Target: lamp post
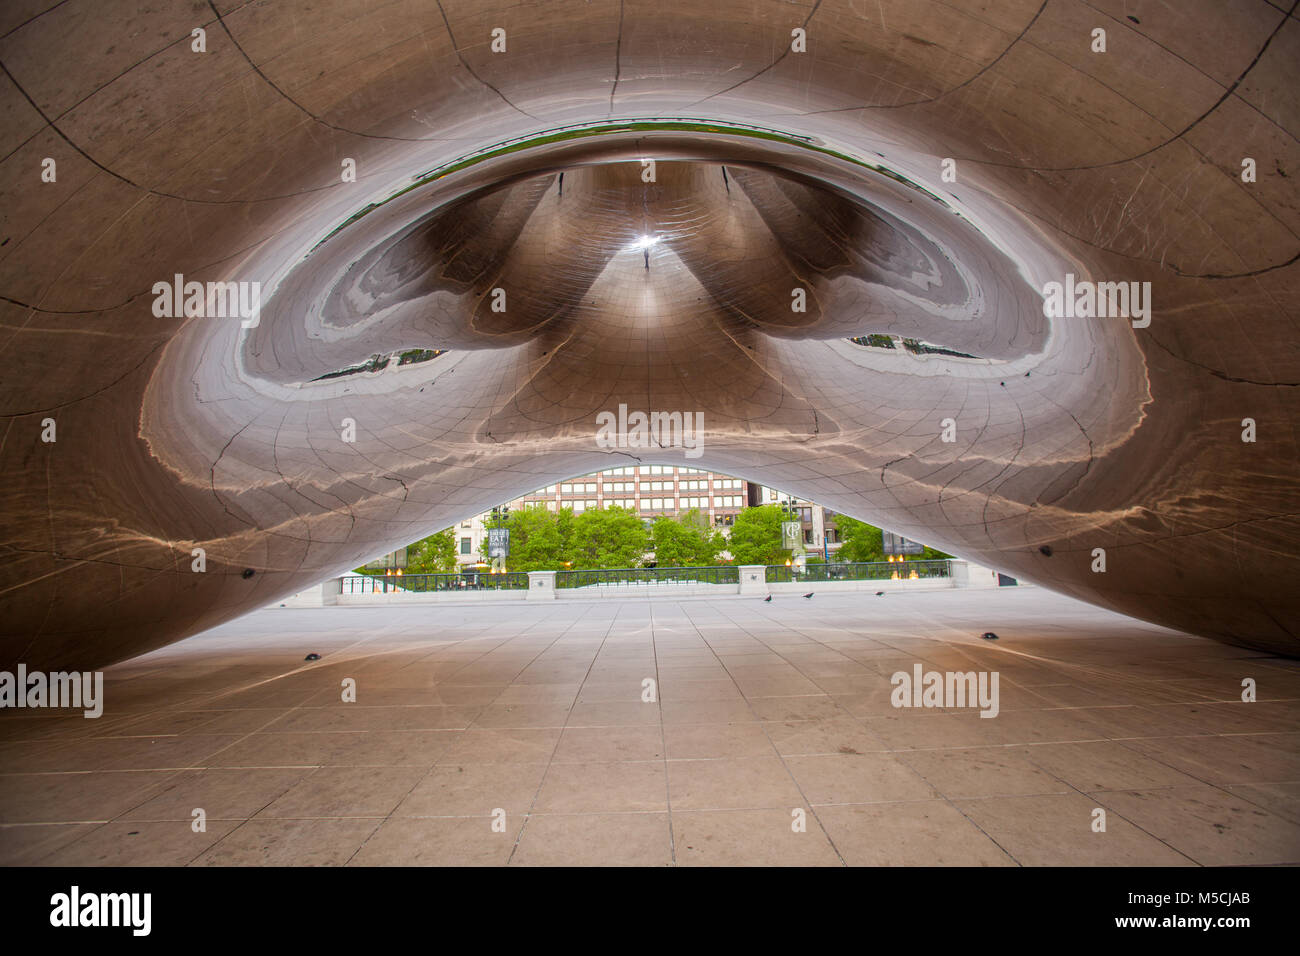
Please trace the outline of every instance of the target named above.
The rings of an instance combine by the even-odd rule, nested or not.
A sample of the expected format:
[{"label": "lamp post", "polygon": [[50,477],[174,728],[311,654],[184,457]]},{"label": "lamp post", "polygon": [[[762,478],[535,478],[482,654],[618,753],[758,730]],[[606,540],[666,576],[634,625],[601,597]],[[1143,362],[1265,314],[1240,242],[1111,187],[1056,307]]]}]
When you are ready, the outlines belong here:
[{"label": "lamp post", "polygon": [[790,536],[792,546],[792,568],[797,573],[802,573],[805,567],[806,559],[803,547],[803,534],[802,523],[793,498],[788,497],[780,502],[783,519],[783,536]]}]

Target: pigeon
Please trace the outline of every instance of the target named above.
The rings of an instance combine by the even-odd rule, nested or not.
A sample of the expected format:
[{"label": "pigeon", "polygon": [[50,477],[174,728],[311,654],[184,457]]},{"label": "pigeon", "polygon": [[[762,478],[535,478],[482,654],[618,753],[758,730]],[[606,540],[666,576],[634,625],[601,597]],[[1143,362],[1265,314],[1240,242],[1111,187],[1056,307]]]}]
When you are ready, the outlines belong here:
[{"label": "pigeon", "polygon": [[320,659],[320,655],[316,653],[310,653],[303,659],[306,661],[315,661]]},{"label": "pigeon", "polygon": [[815,592],[810,592],[802,596],[805,597],[803,598],[809,599],[813,597]]},{"label": "pigeon", "polygon": [[768,595],[768,596],[764,598],[764,601],[770,603],[772,599],[772,595]]},{"label": "pigeon", "polygon": [[883,591],[878,591],[874,593],[877,596],[882,596],[886,593]]},{"label": "pigeon", "polygon": [[982,639],[987,640],[998,640],[998,636],[992,632],[986,632],[981,635]]}]

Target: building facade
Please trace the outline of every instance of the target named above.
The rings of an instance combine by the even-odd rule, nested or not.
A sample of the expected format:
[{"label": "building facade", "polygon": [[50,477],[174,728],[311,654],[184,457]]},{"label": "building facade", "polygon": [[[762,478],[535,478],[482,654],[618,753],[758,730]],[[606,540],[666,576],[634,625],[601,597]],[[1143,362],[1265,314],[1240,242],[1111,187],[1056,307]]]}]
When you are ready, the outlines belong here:
[{"label": "building facade", "polygon": [[783,493],[776,489],[755,485],[756,491],[754,504],[759,505],[775,504],[790,509],[797,517],[801,525],[804,547],[809,556],[820,556],[827,560],[833,560],[841,544],[838,530],[835,523],[836,513],[812,501]]},{"label": "building facade", "polygon": [[[802,528],[804,547],[808,554],[833,560],[841,544],[833,512],[814,502],[727,475],[683,467],[660,465],[641,465],[610,469],[541,488],[508,503],[510,510],[540,506],[555,511],[568,506],[577,514],[592,508],[621,507],[637,512],[647,522],[661,516],[677,517],[694,508],[725,536],[739,513],[748,507],[768,504],[787,505],[798,515]],[[456,524],[457,561],[463,566],[480,564],[491,513],[484,513]]]},{"label": "building facade", "polygon": [[[640,465],[614,468],[544,487],[507,503],[510,509],[542,506],[554,512],[569,506],[577,514],[594,508],[621,507],[634,511],[648,522],[662,516],[677,517],[694,508],[712,525],[726,534],[738,514],[745,508],[758,503],[759,486],[727,475],[670,465]],[[463,565],[478,565],[491,515],[487,512],[455,525],[458,562]]]}]

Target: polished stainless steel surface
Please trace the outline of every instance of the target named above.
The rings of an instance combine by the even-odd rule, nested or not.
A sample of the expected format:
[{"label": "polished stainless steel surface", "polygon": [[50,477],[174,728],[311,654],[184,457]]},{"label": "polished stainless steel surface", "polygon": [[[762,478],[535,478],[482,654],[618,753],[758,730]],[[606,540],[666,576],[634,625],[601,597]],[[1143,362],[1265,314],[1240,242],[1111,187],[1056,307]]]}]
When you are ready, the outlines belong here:
[{"label": "polished stainless steel surface", "polygon": [[[0,658],[49,666],[102,664],[175,641],[506,499],[569,476],[638,461],[707,467],[775,486],[1060,591],[1158,623],[1289,655],[1298,653],[1297,302],[1300,28],[1293,3],[1188,1],[1176,9],[1148,2],[637,2],[562,0],[529,6],[457,1],[166,4],[14,2],[1,11],[4,231],[0,240],[4,517]],[[596,417],[619,408],[703,413],[703,452],[599,448]],[[1151,322],[1044,315],[1044,288],[1070,275],[1082,281],[1150,283]],[[261,283],[258,318],[158,315],[156,286],[181,281]],[[849,340],[876,333],[905,336],[961,355],[872,348]]]}]

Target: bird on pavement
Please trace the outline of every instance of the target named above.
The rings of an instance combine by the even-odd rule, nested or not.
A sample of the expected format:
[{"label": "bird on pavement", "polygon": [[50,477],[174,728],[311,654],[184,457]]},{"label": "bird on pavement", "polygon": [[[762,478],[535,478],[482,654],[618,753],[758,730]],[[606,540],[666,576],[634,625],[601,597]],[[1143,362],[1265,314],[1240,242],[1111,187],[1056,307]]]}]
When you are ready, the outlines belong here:
[{"label": "bird on pavement", "polygon": [[810,592],[802,596],[805,597],[803,598],[809,599],[813,597],[815,592]]},{"label": "bird on pavement", "polygon": [[769,595],[768,596],[764,598],[764,602],[771,602],[773,596]]}]

